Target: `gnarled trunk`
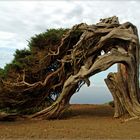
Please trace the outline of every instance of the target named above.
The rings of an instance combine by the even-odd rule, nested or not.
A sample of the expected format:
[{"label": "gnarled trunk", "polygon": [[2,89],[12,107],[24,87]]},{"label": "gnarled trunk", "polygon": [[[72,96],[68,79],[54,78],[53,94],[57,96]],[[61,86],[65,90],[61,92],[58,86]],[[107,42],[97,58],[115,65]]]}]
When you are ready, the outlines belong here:
[{"label": "gnarled trunk", "polygon": [[[18,90],[14,87],[21,87],[22,91],[27,91],[31,90],[44,88],[48,85],[51,86],[47,88],[51,91],[59,92],[58,98],[54,101],[52,105],[45,109],[41,111],[29,116],[30,119],[50,119],[59,118],[60,116],[69,105],[69,101],[71,97],[74,93],[80,89],[81,84],[85,83],[90,86],[89,78],[94,75],[102,71],[104,71],[114,64],[118,63],[118,72],[109,74],[105,81],[113,96],[115,105],[115,112],[114,117],[119,117],[123,115],[127,112],[130,116],[135,117],[140,117],[140,101],[139,78],[139,42],[138,37],[137,30],[135,26],[128,22],[120,25],[117,17],[113,17],[111,18],[103,19],[95,25],[91,25],[83,24],[76,25],[66,34],[62,40],[57,52],[52,54],[48,54],[47,56],[54,56],[59,59],[61,66],[45,78],[44,82],[40,81],[36,83],[32,84],[23,81],[19,83],[5,83],[6,87],[12,88],[14,93]],[[74,31],[80,31],[78,42],[74,43],[71,39],[71,35],[77,33]],[[40,99],[44,99],[48,94],[43,94]],[[55,78],[59,79],[56,84]],[[57,86],[59,90],[55,90]],[[56,85],[52,85],[51,82],[55,84]],[[102,51],[104,53],[102,56]],[[28,87],[25,89],[23,88]]]}]

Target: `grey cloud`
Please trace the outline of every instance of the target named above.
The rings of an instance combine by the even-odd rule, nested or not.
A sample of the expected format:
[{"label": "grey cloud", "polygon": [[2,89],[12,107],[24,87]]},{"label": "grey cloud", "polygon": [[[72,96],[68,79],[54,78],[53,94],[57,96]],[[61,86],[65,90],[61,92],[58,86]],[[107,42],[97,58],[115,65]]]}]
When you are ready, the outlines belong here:
[{"label": "grey cloud", "polygon": [[[86,3],[85,2],[84,8],[84,12],[83,17],[85,17],[85,21],[91,24],[97,22],[101,18],[105,18],[109,16],[114,16],[114,15],[118,16],[121,23],[124,22],[129,21],[136,25],[140,32],[140,20],[138,20],[138,18],[140,14],[139,8],[140,6],[140,1],[102,1],[104,2],[99,1],[93,2],[94,1],[90,1]],[[86,10],[87,9],[89,10]]]},{"label": "grey cloud", "polygon": [[13,53],[16,51],[14,49],[10,49],[0,48],[0,68],[4,68],[4,67],[6,63],[10,63],[11,62],[13,58]]},{"label": "grey cloud", "polygon": [[[0,19],[0,29],[1,31],[12,32],[16,33],[22,38],[27,38],[33,34],[40,31],[40,28],[37,27],[40,26],[44,27],[48,24],[45,22],[50,20],[51,22],[51,18],[48,13],[44,14],[46,8],[41,10],[39,10],[39,5],[35,4],[37,5],[33,6],[33,8],[31,4],[31,8],[23,9],[27,7],[23,7],[22,4],[23,3],[13,4],[12,2],[11,7],[12,8],[8,8],[9,6],[8,4],[7,8],[4,4],[3,8],[1,5],[0,8],[1,8],[0,10],[1,14]],[[20,8],[17,8],[18,7]]]},{"label": "grey cloud", "polygon": [[21,1],[23,2],[0,2],[0,31],[3,31],[16,34],[15,39],[11,38],[13,39],[4,42],[2,46],[9,43],[9,48],[13,43],[13,47],[16,47],[20,45],[17,44],[23,44],[19,47],[26,47],[27,43],[26,40],[30,40],[28,39],[35,34],[37,34],[44,31],[49,28],[71,27],[75,24],[82,22],[87,22],[88,24],[92,24],[98,22],[99,19],[102,18],[109,16],[116,15],[120,17],[120,21],[122,22],[126,21],[130,21],[134,23],[140,30],[140,21],[138,18],[140,13],[139,9],[140,3],[139,1],[133,2],[124,1],[120,2],[114,1],[103,1],[105,2],[97,1],[80,1],[72,2],[68,1],[50,2],[52,1],[43,2],[33,1],[27,2]]},{"label": "grey cloud", "polygon": [[65,15],[67,19],[77,18],[77,21],[79,17],[81,20],[81,18],[83,14],[83,7],[78,4],[79,5],[74,6],[74,8]]}]

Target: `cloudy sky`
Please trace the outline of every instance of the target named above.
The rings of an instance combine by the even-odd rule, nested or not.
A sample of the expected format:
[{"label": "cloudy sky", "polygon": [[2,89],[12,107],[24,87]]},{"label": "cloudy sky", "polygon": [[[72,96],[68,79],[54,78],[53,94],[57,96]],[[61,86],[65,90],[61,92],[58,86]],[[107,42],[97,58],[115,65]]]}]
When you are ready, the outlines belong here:
[{"label": "cloudy sky", "polygon": [[[4,67],[6,63],[9,63],[13,58],[13,54],[16,49],[22,49],[27,47],[27,39],[28,41],[32,35],[45,31],[47,29],[52,28],[71,27],[75,24],[85,22],[89,24],[93,24],[99,21],[99,19],[115,15],[119,17],[121,23],[128,21],[132,22],[134,24],[138,27],[140,33],[140,17],[139,19],[140,11],[140,0],[134,1],[128,0],[122,1],[117,0],[111,1],[95,1],[97,0],[89,1],[82,1],[78,0],[76,1],[72,0],[62,1],[16,1],[12,0],[10,1],[0,1],[0,67]],[[104,102],[111,99],[111,95],[103,83],[103,79],[108,73],[108,71],[115,71],[116,67],[111,68],[105,73],[98,74],[98,75],[91,78],[93,83],[93,84],[90,88],[86,88],[89,98],[85,95],[84,86],[81,91],[72,98],[72,103],[78,102],[85,103],[94,102],[98,103],[100,102]],[[99,90],[99,86],[102,87],[103,90]],[[92,101],[88,99],[90,99],[95,99]]]}]

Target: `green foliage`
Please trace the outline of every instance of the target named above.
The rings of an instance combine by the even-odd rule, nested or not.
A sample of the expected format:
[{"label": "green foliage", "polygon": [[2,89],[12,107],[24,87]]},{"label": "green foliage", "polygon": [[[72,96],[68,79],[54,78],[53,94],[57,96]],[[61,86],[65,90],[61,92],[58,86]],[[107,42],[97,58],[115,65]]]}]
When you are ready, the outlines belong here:
[{"label": "green foliage", "polygon": [[114,101],[110,101],[108,104],[112,107],[114,108]]},{"label": "green foliage", "polygon": [[11,65],[12,64],[5,64],[7,65],[3,68],[5,69],[0,69],[0,76],[2,79],[6,78],[9,71],[10,71]]},{"label": "green foliage", "polygon": [[59,28],[61,29],[50,29],[43,33],[41,33],[32,37],[31,38],[28,45],[31,51],[32,50],[39,50],[44,49],[49,46],[52,45],[57,44],[61,39],[64,33],[67,33],[65,32],[69,29],[65,29]]},{"label": "green foliage", "polygon": [[20,50],[17,49],[14,55],[14,58],[12,62],[8,64],[5,64],[7,65],[3,68],[5,69],[0,69],[0,77],[5,78],[6,78],[8,73],[13,70],[17,71],[17,72],[21,70],[26,67],[26,65],[25,60],[28,58],[25,58],[31,55],[31,51],[26,49]]},{"label": "green foliage", "polygon": [[30,69],[30,66],[32,66],[36,60],[37,59],[33,52],[35,51],[38,52],[44,49],[49,46],[49,47],[51,46],[59,43],[64,33],[67,33],[65,32],[69,30],[68,29],[64,29],[60,28],[61,29],[50,29],[45,32],[41,33],[37,35],[36,35],[30,39],[28,46],[29,46],[29,49],[25,49],[19,50],[18,48],[15,52],[13,61],[5,66],[4,69],[0,69],[0,77],[5,78],[7,77],[7,75],[10,71],[14,71],[18,72],[24,69]]},{"label": "green foliage", "polygon": [[22,69],[22,64],[21,64],[18,62],[13,62],[9,64],[6,64],[5,68],[4,66],[3,74],[3,78],[7,78],[8,73],[11,71],[15,70],[16,71],[20,71],[18,70]]},{"label": "green foliage", "polygon": [[[5,69],[0,69],[0,76],[4,79],[9,80],[10,82],[15,78],[16,81],[17,79],[17,74],[21,74],[25,68],[26,75],[25,80],[30,83],[32,83],[36,82],[40,80],[43,81],[46,76],[46,75],[55,70],[60,66],[60,62],[59,62],[53,58],[54,60],[50,59],[47,66],[47,62],[41,61],[45,57],[48,52],[48,47],[53,47],[50,49],[54,50],[57,49],[57,48],[61,41],[62,37],[68,30],[69,29],[50,29],[45,32],[37,35],[36,35],[30,39],[28,46],[29,46],[29,49],[23,49],[21,50],[17,49],[14,54],[14,58],[11,63],[7,64],[4,68]],[[20,96],[14,100],[18,101],[14,103],[19,105],[15,106],[10,107],[9,103],[5,105],[5,108],[3,108],[3,101],[0,105],[0,106],[3,110],[2,111],[9,113],[29,114],[31,114],[41,110],[47,106],[49,106],[53,102],[50,97],[51,96],[46,97],[44,101],[39,105],[35,107],[30,107],[26,108],[26,106],[17,104],[20,97]],[[82,33],[78,30],[77,30],[73,32],[72,31],[70,39],[69,37],[67,41],[67,43],[72,40],[74,45],[76,43]],[[35,91],[32,93],[23,95],[23,97],[29,95],[31,99],[34,95]],[[57,96],[58,92],[53,91],[53,92],[50,91],[52,96],[53,95]],[[55,78],[56,82],[60,79]],[[41,91],[37,91],[37,93],[42,92],[42,89]],[[12,95],[8,94],[12,97],[13,99]],[[25,101],[28,102],[28,101],[29,100]]]},{"label": "green foliage", "polygon": [[4,69],[0,68],[0,78],[4,78],[5,73],[4,75]]},{"label": "green foliage", "polygon": [[17,49],[14,55],[14,61],[18,61],[18,60],[26,57],[27,56],[31,55],[31,51],[27,49],[19,50]]},{"label": "green foliage", "polygon": [[24,64],[18,61],[13,61],[11,65],[11,69],[12,68],[18,71],[24,68]]},{"label": "green foliage", "polygon": [[7,74],[10,70],[12,68],[12,64],[10,63],[11,64],[6,64],[6,66],[4,68],[4,73]]},{"label": "green foliage", "polygon": [[19,71],[19,70],[23,70],[21,69],[26,68],[26,65],[29,60],[28,61],[28,57],[32,56],[31,55],[31,51],[27,49],[19,50],[17,49],[14,55],[14,59],[11,64],[12,64],[12,68],[13,68]]}]

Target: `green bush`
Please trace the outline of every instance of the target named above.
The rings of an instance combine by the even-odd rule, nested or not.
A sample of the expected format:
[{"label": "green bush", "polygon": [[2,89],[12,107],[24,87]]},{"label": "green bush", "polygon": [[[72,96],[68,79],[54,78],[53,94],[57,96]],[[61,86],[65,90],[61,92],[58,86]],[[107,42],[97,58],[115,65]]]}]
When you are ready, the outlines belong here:
[{"label": "green bush", "polygon": [[110,101],[108,104],[112,107],[114,108],[114,101]]}]

